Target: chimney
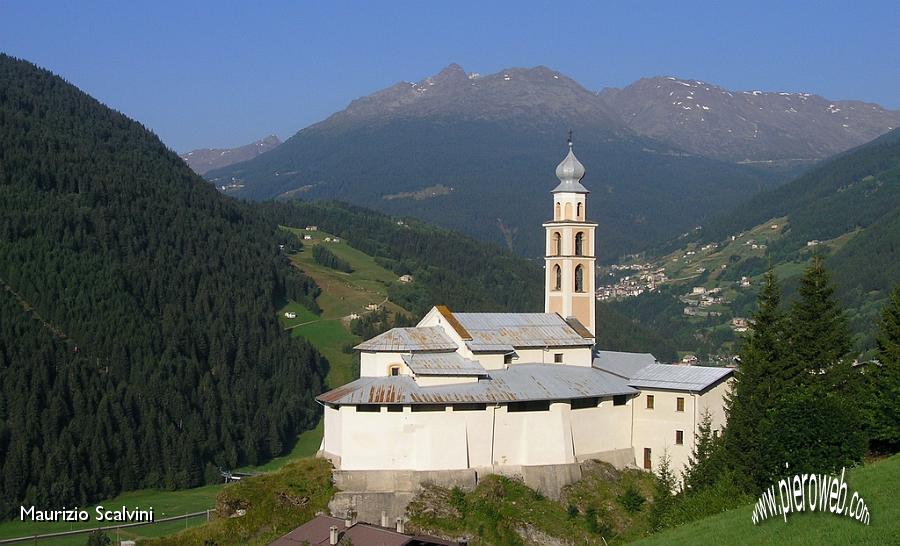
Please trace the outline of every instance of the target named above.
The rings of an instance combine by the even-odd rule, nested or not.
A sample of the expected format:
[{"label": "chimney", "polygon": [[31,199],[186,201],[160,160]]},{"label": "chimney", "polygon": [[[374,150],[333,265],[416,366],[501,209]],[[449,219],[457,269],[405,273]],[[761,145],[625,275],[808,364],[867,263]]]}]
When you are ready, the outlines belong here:
[{"label": "chimney", "polygon": [[381,527],[385,528],[389,527],[389,520],[386,511],[382,511],[381,514]]},{"label": "chimney", "polygon": [[336,546],[339,540],[338,535],[338,530],[337,526],[330,526],[330,537],[329,542],[330,546]]},{"label": "chimney", "polygon": [[404,527],[404,522],[402,517],[397,517],[396,520],[396,531],[401,534],[405,534]]}]

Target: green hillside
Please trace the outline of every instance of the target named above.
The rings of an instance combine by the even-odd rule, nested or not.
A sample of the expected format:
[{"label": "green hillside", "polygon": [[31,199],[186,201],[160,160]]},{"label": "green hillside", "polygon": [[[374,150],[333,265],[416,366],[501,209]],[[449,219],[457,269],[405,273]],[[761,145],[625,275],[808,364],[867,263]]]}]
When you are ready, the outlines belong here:
[{"label": "green hillside", "polygon": [[877,545],[896,544],[900,531],[900,504],[895,500],[896,484],[900,482],[900,454],[848,471],[848,490],[855,490],[863,498],[871,514],[870,525],[866,526],[854,520],[827,513],[803,513],[790,515],[786,523],[781,519],[770,519],[753,526],[751,520],[753,505],[732,510],[663,532],[633,543],[637,546],[672,545],[712,545],[735,544],[749,545],[788,544],[800,546],[830,544],[866,544]]},{"label": "green hillside", "polygon": [[[896,131],[827,161],[791,183],[756,196],[741,207],[704,225],[702,230],[674,242],[657,257],[648,259],[652,269],[664,268],[668,279],[657,291],[610,304],[618,312],[668,335],[680,351],[732,355],[738,337],[728,325],[732,317],[747,317],[753,308],[756,289],[770,260],[789,297],[795,292],[800,274],[813,255],[825,256],[825,267],[832,271],[840,300],[847,310],[859,352],[872,350],[876,316],[893,286],[900,281],[900,131]],[[694,286],[720,290],[725,302],[698,309],[695,315],[685,316],[685,307],[699,302],[685,299]],[[626,271],[611,277],[601,277],[599,284],[612,282],[630,272]],[[741,286],[741,277],[747,277],[750,284]]]}]

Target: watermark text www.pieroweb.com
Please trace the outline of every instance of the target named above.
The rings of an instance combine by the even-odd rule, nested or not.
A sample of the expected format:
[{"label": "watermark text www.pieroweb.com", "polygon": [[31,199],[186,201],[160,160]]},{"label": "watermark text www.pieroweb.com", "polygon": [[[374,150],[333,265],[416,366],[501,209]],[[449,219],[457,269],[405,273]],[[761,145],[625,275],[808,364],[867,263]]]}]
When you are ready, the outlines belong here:
[{"label": "watermark text www.pieroweb.com", "polygon": [[823,474],[798,474],[790,478],[783,478],[764,491],[760,496],[753,510],[752,519],[753,524],[757,524],[771,517],[782,516],[786,523],[788,514],[807,512],[828,512],[840,516],[848,517],[868,525],[870,521],[870,512],[863,498],[855,491],[849,491],[845,479],[845,469],[842,468],[840,477]]}]

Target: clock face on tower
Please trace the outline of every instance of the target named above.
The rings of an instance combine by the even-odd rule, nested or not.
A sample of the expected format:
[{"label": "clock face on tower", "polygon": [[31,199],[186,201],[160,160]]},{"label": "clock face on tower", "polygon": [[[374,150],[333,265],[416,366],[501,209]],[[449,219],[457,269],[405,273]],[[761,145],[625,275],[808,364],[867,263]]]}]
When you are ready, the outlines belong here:
[{"label": "clock face on tower", "polygon": [[552,192],[553,198],[552,220],[545,223],[546,237],[545,270],[545,311],[559,314],[564,318],[575,318],[593,334],[595,333],[595,223],[586,221],[586,198],[589,191],[580,183],[586,171],[574,154],[572,143],[570,138],[568,154],[555,170],[560,183]]}]

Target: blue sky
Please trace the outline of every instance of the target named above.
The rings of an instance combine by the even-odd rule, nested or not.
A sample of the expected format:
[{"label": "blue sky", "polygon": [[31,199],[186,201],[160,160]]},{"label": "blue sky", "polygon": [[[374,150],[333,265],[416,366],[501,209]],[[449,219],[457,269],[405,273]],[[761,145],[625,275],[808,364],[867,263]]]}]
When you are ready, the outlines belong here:
[{"label": "blue sky", "polygon": [[896,1],[845,2],[763,1],[725,2],[582,1],[528,2],[405,1],[355,2],[189,2],[58,2],[0,0],[0,50],[49,68],[107,104],[144,123],[177,151],[244,144],[273,132],[284,138],[340,109],[353,99],[403,80],[416,81],[455,61],[471,72],[492,73],[507,67],[546,65],[567,74],[592,90],[623,86],[642,76],[671,75],[699,79],[740,90],[810,91],[833,99],[852,98],[876,102],[900,110],[900,8]]}]

